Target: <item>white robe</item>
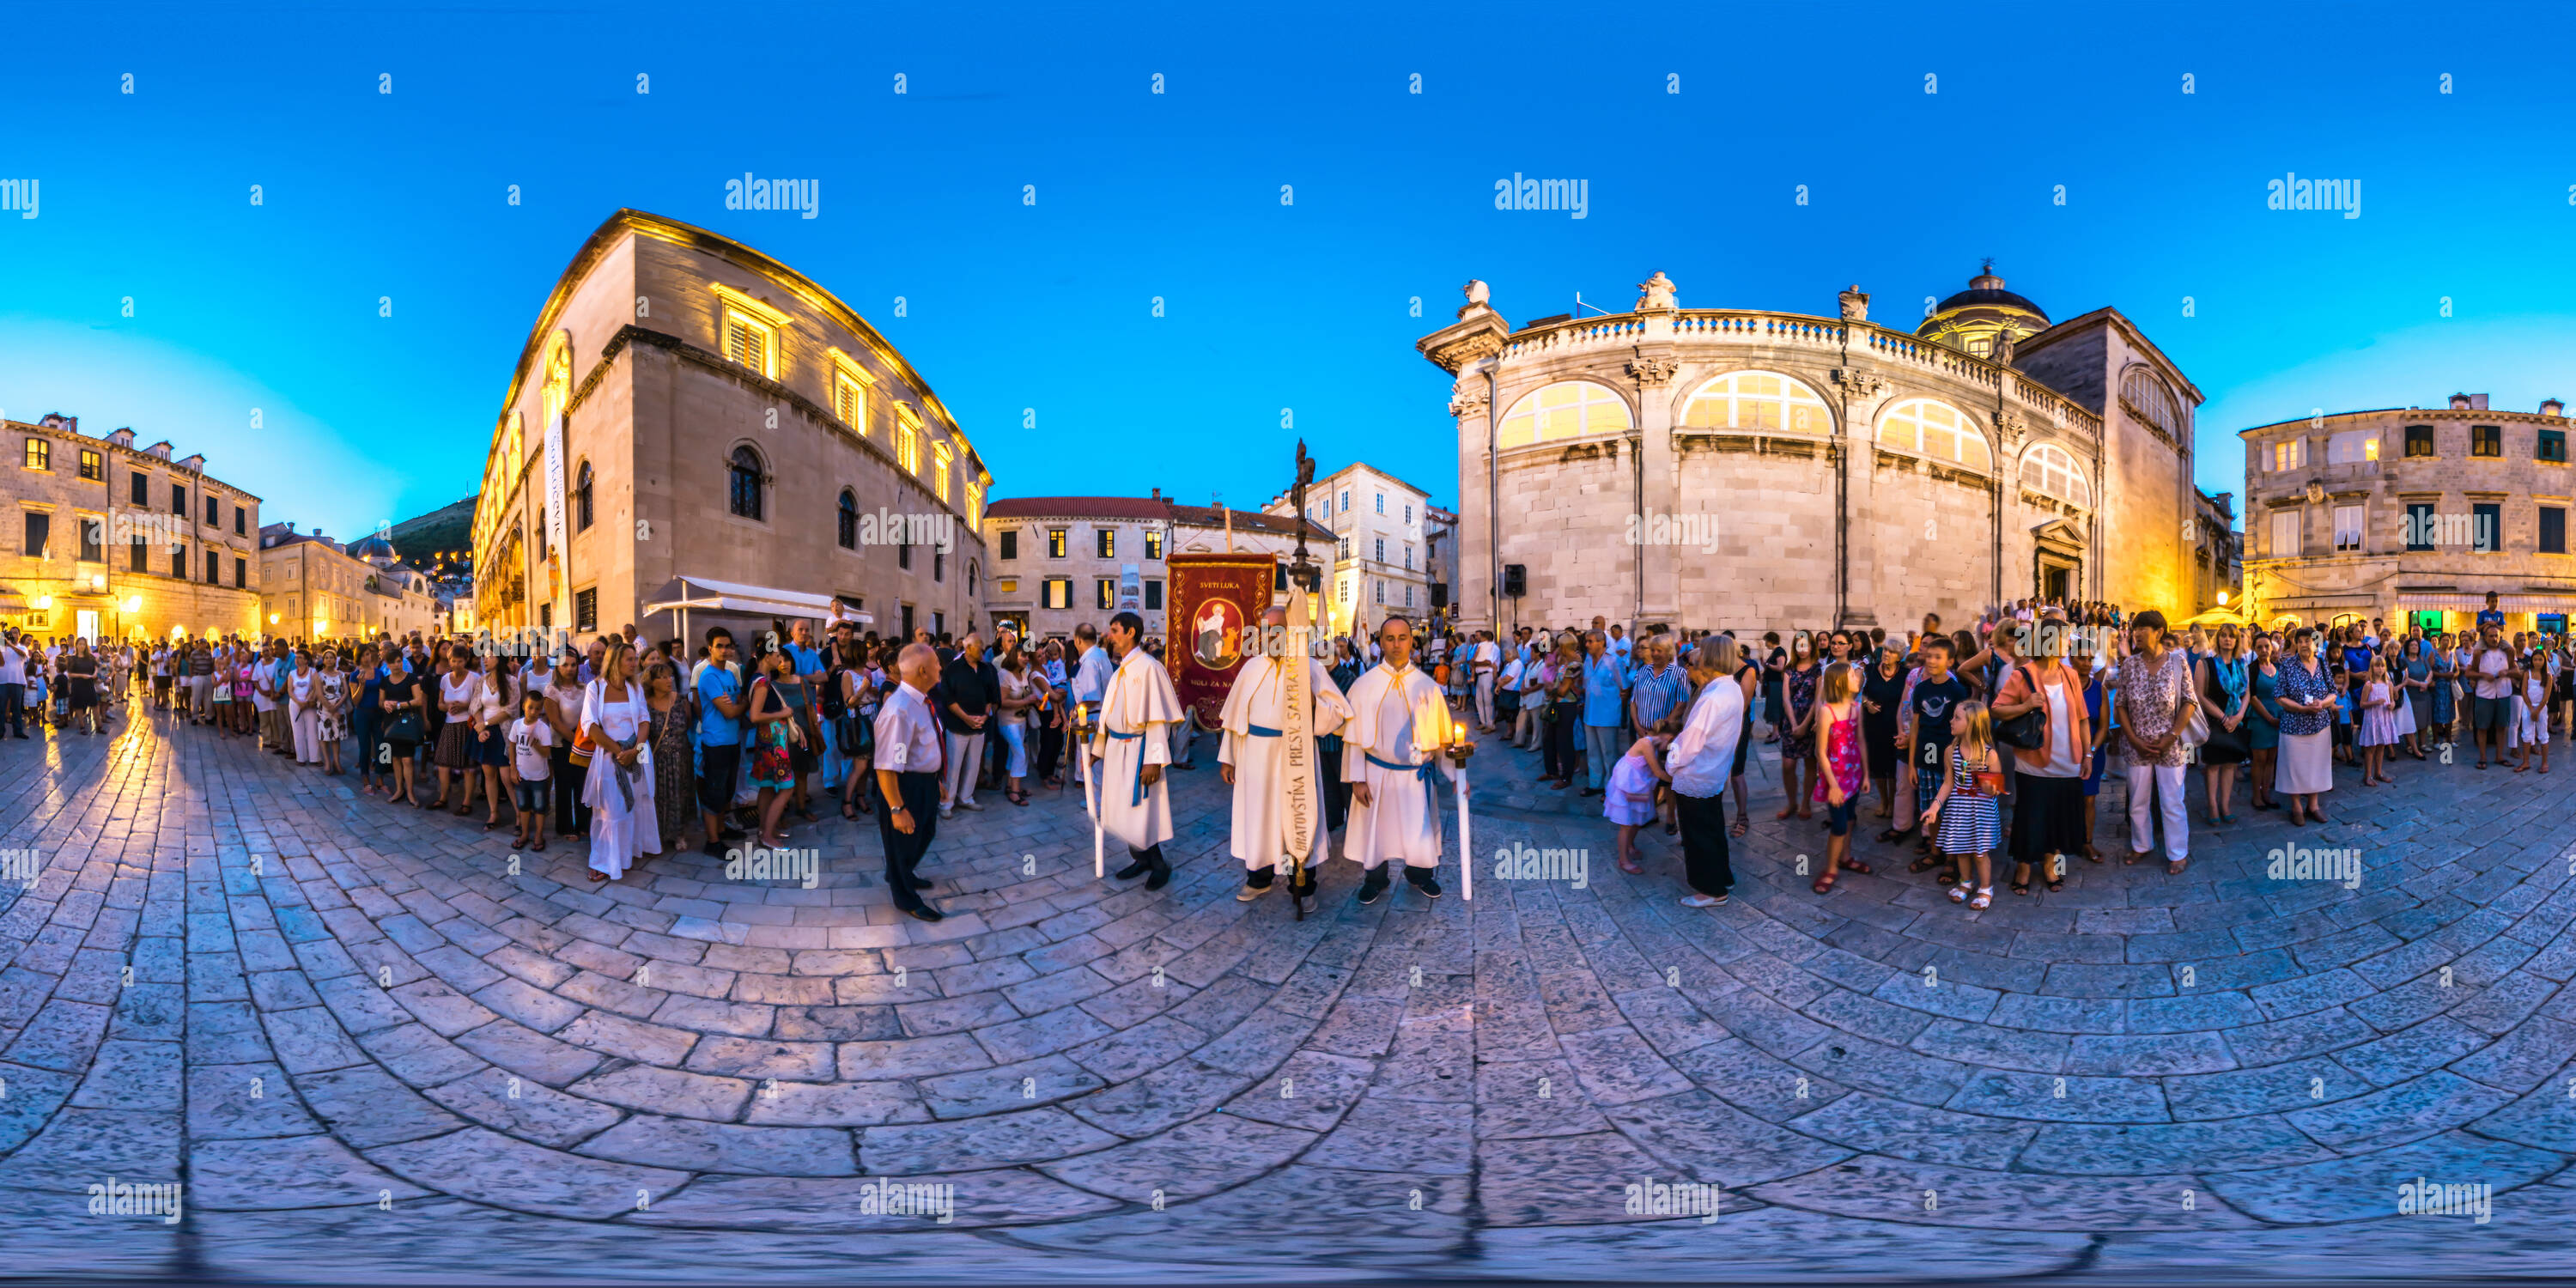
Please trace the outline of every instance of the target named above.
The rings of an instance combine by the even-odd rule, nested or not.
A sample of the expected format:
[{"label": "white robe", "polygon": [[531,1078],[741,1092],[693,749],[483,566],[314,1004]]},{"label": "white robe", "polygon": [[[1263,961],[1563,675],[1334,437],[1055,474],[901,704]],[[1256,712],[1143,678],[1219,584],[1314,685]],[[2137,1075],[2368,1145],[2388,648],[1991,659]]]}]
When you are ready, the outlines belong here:
[{"label": "white robe", "polygon": [[1140,779],[1143,766],[1170,764],[1171,725],[1185,718],[1185,710],[1165,667],[1141,647],[1131,648],[1108,682],[1091,747],[1095,797],[1104,829],[1133,850],[1144,851],[1174,837],[1166,780],[1144,785]]},{"label": "white robe", "polygon": [[579,728],[599,725],[612,740],[635,739],[639,757],[629,770],[635,802],[630,810],[616,782],[616,770],[605,746],[594,753],[580,800],[593,809],[589,866],[615,880],[643,855],[662,853],[654,795],[654,768],[651,745],[645,735],[650,712],[640,682],[629,681],[627,700],[612,702],[605,698],[605,681],[595,680],[586,685]]},{"label": "white robe", "polygon": [[1437,867],[1443,848],[1436,779],[1426,783],[1417,769],[1388,769],[1375,762],[1411,767],[1429,762],[1438,766],[1437,773],[1454,777],[1455,771],[1440,753],[1418,751],[1418,744],[1435,746],[1451,740],[1452,724],[1442,689],[1431,677],[1413,666],[1398,674],[1382,663],[1362,675],[1347,694],[1352,717],[1344,733],[1344,782],[1368,787],[1374,803],[1363,805],[1354,794],[1346,823],[1344,854],[1367,870],[1393,860],[1415,867]]},{"label": "white robe", "polygon": [[[1224,732],[1218,762],[1234,767],[1231,852],[1250,869],[1269,869],[1288,854],[1290,829],[1286,795],[1289,776],[1289,740],[1282,736],[1253,734],[1254,727],[1277,731],[1286,727],[1286,659],[1258,655],[1243,662],[1221,712]],[[1336,733],[1350,717],[1349,705],[1319,660],[1305,659],[1309,695],[1306,728],[1309,767],[1314,765],[1313,737]],[[1323,840],[1322,777],[1316,772],[1309,780],[1308,835],[1296,854],[1311,858]]]}]

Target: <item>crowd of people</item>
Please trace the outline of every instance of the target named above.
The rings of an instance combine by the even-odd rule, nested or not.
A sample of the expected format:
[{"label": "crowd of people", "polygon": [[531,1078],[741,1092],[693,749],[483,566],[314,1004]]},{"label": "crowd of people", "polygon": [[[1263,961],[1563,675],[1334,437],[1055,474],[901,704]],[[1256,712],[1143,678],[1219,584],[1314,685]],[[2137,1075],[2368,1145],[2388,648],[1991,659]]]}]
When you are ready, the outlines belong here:
[{"label": "crowd of people", "polygon": [[[2187,781],[2198,767],[2198,826],[2224,829],[2242,805],[2321,823],[2341,764],[2366,788],[2393,784],[2398,765],[2471,745],[2477,766],[2547,773],[2551,731],[2576,725],[2576,644],[2565,635],[2506,634],[2492,598],[2469,633],[2349,621],[2332,627],[2170,626],[2160,612],[2028,600],[1987,609],[1971,628],[1946,633],[1937,614],[1898,636],[1879,628],[1644,634],[1595,618],[1589,629],[1429,633],[1395,618],[1384,636],[1334,639],[1315,676],[1345,697],[1375,669],[1443,698],[1460,721],[1534,756],[1542,784],[1601,798],[1623,871],[1645,872],[1636,837],[1651,827],[1680,838],[1692,906],[1722,904],[1733,884],[1728,842],[1749,830],[1752,748],[1776,744],[1782,820],[1821,818],[1827,844],[1810,884],[1825,895],[1842,873],[1874,870],[1852,851],[1861,802],[1873,799],[1880,843],[1913,845],[1911,864],[1971,909],[1992,906],[1998,859],[2013,893],[2062,888],[2070,858],[2100,863],[2095,804],[2107,776],[2126,782],[2130,864],[2162,850],[2170,874],[2188,866],[2194,813]],[[746,641],[717,626],[696,642],[649,640],[630,626],[553,654],[513,655],[461,638],[90,643],[9,633],[0,644],[0,731],[101,732],[133,701],[153,715],[243,738],[392,805],[474,814],[534,852],[557,840],[587,844],[591,879],[616,881],[644,856],[695,846],[714,858],[747,846],[781,848],[824,807],[854,820],[886,808],[889,846],[926,816],[1029,803],[1077,784],[1077,719],[1100,709],[1132,654],[1161,671],[1161,647],[1123,623],[1031,644],[1011,633],[887,640],[848,621],[783,623]],[[1212,733],[1229,784],[1258,725],[1206,731],[1155,702],[1158,745],[1125,767],[1140,805],[1160,771],[1196,769],[1195,744]],[[1319,735],[1323,829],[1345,828],[1353,790],[1339,733]],[[912,748],[878,754],[891,703],[901,697]],[[1154,837],[1121,876],[1169,879]],[[1256,864],[1245,897],[1268,888]]]}]

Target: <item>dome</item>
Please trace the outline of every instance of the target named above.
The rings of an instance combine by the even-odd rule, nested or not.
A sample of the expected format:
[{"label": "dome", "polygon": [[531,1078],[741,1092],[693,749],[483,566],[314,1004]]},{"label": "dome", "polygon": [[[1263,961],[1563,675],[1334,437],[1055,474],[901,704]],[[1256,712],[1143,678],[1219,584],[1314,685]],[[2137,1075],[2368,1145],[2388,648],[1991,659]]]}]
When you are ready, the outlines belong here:
[{"label": "dome", "polygon": [[383,535],[371,535],[349,546],[347,551],[352,557],[360,559],[393,561],[399,557],[392,543]]},{"label": "dome", "polygon": [[1979,356],[1989,356],[2000,333],[2014,340],[2046,329],[2052,324],[2043,310],[2025,297],[2006,289],[2004,280],[1991,272],[1991,261],[1987,261],[1982,271],[1970,280],[1968,288],[1941,301],[1932,314],[1918,328],[1915,334]]}]

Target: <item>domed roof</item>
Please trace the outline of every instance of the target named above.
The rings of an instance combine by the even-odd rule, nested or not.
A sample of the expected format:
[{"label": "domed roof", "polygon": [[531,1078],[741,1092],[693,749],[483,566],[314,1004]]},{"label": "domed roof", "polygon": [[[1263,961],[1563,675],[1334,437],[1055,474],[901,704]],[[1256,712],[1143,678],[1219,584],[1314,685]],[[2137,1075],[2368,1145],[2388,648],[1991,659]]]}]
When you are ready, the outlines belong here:
[{"label": "domed roof", "polygon": [[2048,317],[2041,308],[2025,297],[2004,288],[2004,280],[1986,270],[1970,280],[1970,287],[1941,301],[1935,310],[1938,314],[1974,306],[1985,306],[2016,310],[2034,315],[2045,323]]},{"label": "domed roof", "polygon": [[2043,310],[2025,297],[2005,289],[2005,280],[1992,273],[1992,260],[1987,260],[1982,271],[1970,280],[1968,289],[1949,296],[1915,329],[1917,335],[1982,357],[2007,352],[2010,341],[2045,330],[2053,324]]},{"label": "domed roof", "polygon": [[393,560],[400,558],[392,543],[382,535],[371,535],[349,546],[348,553],[354,558]]}]

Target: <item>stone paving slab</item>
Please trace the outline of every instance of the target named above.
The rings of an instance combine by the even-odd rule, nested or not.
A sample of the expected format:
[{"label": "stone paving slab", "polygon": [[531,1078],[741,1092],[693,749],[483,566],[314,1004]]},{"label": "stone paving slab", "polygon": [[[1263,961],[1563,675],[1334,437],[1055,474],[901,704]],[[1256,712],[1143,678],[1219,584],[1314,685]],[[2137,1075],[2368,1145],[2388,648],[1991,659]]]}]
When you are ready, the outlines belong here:
[{"label": "stone paving slab", "polygon": [[[373,798],[207,731],[129,716],[114,738],[39,741],[0,824],[46,864],[35,886],[0,885],[0,1190],[27,1199],[9,1231],[13,1271],[115,1277],[177,1272],[424,1283],[503,1262],[515,1273],[691,1280],[707,1265],[820,1282],[858,1255],[903,1278],[960,1283],[1050,1275],[1133,1282],[1481,1278],[2302,1280],[2374,1271],[2512,1278],[2567,1274],[2562,1230],[2575,1209],[2576,825],[2542,780],[2403,762],[2395,790],[2338,785],[2335,824],[2294,834],[2269,814],[2199,832],[2187,873],[2115,862],[2128,843],[2114,779],[2096,837],[2112,864],[2074,863],[2066,888],[1961,910],[1865,828],[1857,849],[1879,869],[1818,898],[1794,870],[1823,846],[1814,821],[1778,818],[1773,751],[1754,757],[1753,834],[1735,844],[1736,898],[1705,913],[1680,908],[1676,844],[1645,828],[1646,877],[1617,873],[1597,801],[1538,787],[1531,757],[1489,741],[1477,761],[1479,846],[1586,850],[1583,885],[1479,875],[1477,896],[1354,903],[1355,871],[1336,860],[1302,924],[1279,893],[1241,904],[1215,776],[1173,773],[1178,879],[1160,893],[1091,878],[1071,796],[948,820],[928,870],[954,917],[934,928],[893,917],[877,879],[875,830],[829,819],[804,829],[827,859],[816,890],[732,881],[694,852],[650,859],[611,887],[587,882],[576,846],[512,860],[505,834]],[[177,1234],[146,1218],[94,1255],[86,1185],[185,1178],[193,1199]],[[2362,850],[2360,886],[2270,880],[2265,855],[2289,843]],[[2396,1186],[2412,1179],[2490,1187],[2492,1218],[2398,1216]],[[1716,1221],[1632,1210],[1629,1186],[1711,1185]],[[945,1223],[899,1196],[953,1199]]]}]

